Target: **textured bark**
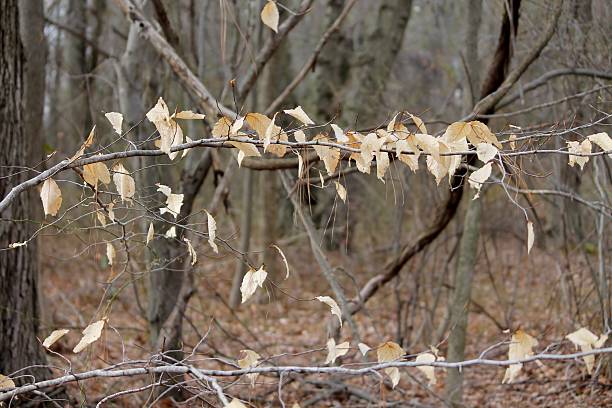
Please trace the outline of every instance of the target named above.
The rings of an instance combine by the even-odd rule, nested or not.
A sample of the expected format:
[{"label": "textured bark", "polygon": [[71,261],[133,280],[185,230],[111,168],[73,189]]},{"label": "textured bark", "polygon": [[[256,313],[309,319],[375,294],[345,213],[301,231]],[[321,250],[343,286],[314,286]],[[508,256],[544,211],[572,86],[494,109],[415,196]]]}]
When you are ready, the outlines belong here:
[{"label": "textured bark", "polygon": [[[453,296],[450,307],[452,329],[448,341],[448,361],[463,361],[465,357],[465,350],[469,308],[474,271],[477,255],[480,221],[483,197],[479,199],[470,201],[467,208],[460,244]],[[461,406],[463,397],[463,372],[456,369],[449,369],[445,384],[446,388],[446,396],[453,406]]]},{"label": "textured bark", "polygon": [[[39,310],[37,286],[38,264],[36,245],[27,245],[8,251],[1,251],[0,260],[0,373],[7,375],[16,370],[35,364],[45,364],[46,360],[42,348],[36,338],[39,326]],[[33,135],[26,134],[24,106],[26,102],[26,95],[36,91],[40,83],[25,87],[26,55],[30,55],[31,49],[24,51],[20,36],[18,0],[0,0],[0,80],[2,84],[0,91],[0,139],[4,145],[0,152],[0,167],[3,173],[0,179],[0,195],[5,196],[11,184],[23,181],[29,177],[27,172],[18,172],[12,177],[4,177],[16,172],[11,166],[22,166],[29,161]],[[30,207],[39,203],[32,203],[32,194],[21,194],[14,204],[0,214],[2,218],[0,222],[0,248],[6,248],[11,243],[27,241],[32,232],[32,228],[28,222],[21,221],[30,218]],[[19,373],[35,375],[37,381],[49,376],[49,370],[44,368],[35,368]],[[42,26],[40,21],[27,27],[32,31],[32,35],[42,35]],[[29,112],[27,117],[40,121],[40,117],[34,118],[34,112]],[[35,102],[32,98],[27,102]]]},{"label": "textured bark", "polygon": [[376,108],[382,104],[385,87],[398,52],[401,48],[405,34],[405,30],[411,14],[412,0],[381,0],[371,20],[366,22],[366,29],[362,43],[355,47],[355,59],[350,63],[353,67],[347,95],[344,96],[345,105],[342,117],[346,125],[358,123],[360,128],[375,126],[377,122],[385,118],[388,113],[383,109]]},{"label": "textured bark", "polygon": [[88,65],[86,55],[87,47],[85,42],[87,25],[86,14],[87,1],[81,0],[69,0],[68,5],[65,25],[71,28],[75,35],[65,36],[63,46],[62,68],[64,72],[64,91],[61,97],[61,107],[62,129],[68,137],[66,149],[79,144],[81,139],[87,136],[90,130],[92,121],[90,115],[86,73]]}]

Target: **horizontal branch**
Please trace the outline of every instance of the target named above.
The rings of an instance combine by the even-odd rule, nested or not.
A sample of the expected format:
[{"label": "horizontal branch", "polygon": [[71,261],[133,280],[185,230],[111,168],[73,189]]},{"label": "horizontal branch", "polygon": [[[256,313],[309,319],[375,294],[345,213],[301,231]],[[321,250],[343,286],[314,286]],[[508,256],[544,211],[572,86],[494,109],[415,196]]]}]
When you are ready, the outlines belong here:
[{"label": "horizontal branch", "polygon": [[612,347],[608,347],[584,352],[580,352],[568,354],[556,354],[540,353],[524,359],[508,360],[497,360],[478,358],[457,362],[436,361],[432,362],[399,361],[371,364],[361,368],[351,368],[332,366],[270,366],[228,370],[199,369],[189,365],[147,366],[124,369],[98,369],[80,373],[69,374],[61,377],[25,385],[0,393],[0,401],[5,401],[19,395],[47,388],[61,386],[68,383],[97,378],[110,378],[129,377],[156,374],[192,374],[197,377],[237,377],[248,374],[285,374],[289,373],[310,374],[338,374],[356,376],[371,374],[387,368],[395,367],[400,368],[421,367],[426,366],[440,368],[465,368],[475,366],[488,366],[505,367],[516,364],[523,364],[538,361],[565,361],[592,355],[612,353]]},{"label": "horizontal branch", "polygon": [[[163,156],[167,154],[159,149],[136,149],[93,156],[76,160],[65,159],[47,170],[32,178],[27,180],[12,188],[10,192],[0,201],[0,213],[5,210],[16,197],[23,192],[39,184],[65,170],[90,164],[134,157]],[[198,147],[235,148],[230,142],[232,141],[251,144],[262,148],[265,141],[246,137],[225,137],[221,138],[214,138],[202,139],[177,145],[171,148],[172,153]],[[297,149],[312,148],[316,146],[324,146],[336,148],[343,152],[352,153],[361,153],[360,149],[337,143],[316,140],[304,142],[276,141],[269,143],[273,145],[282,145]],[[612,151],[604,151],[589,153],[571,153],[565,150],[545,149],[535,149],[515,152],[498,152],[503,157],[509,157],[548,154],[573,155],[571,156],[587,157],[600,156],[612,153]],[[476,151],[456,151],[458,152],[440,153],[439,156],[464,156],[475,155]],[[383,148],[379,151],[395,155],[395,150]],[[269,170],[270,166],[253,166],[257,170]],[[429,153],[420,152],[421,156]],[[404,152],[409,155],[415,153],[409,152]]]}]

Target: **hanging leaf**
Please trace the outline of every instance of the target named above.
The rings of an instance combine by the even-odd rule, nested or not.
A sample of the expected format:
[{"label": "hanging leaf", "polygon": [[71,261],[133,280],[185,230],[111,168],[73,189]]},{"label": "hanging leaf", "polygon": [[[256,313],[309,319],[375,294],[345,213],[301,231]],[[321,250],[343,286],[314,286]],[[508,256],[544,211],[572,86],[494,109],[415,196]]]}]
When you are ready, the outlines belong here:
[{"label": "hanging leaf", "polygon": [[197,260],[197,254],[191,243],[191,241],[187,238],[183,238],[183,239],[186,243],[188,247],[188,251],[190,255],[191,259],[191,264],[192,266],[196,264]]},{"label": "hanging leaf", "polygon": [[[606,132],[601,132],[603,133],[599,133],[592,135],[588,136],[588,140],[593,143],[597,145],[604,151],[612,151],[612,138],[610,138]],[[608,154],[608,158],[612,158],[612,153]]]},{"label": "hanging leaf", "polygon": [[120,135],[122,134],[122,129],[123,115],[120,113],[114,112],[110,112],[105,114],[105,116],[111,124],[115,132]]},{"label": "hanging leaf", "polygon": [[528,255],[533,246],[535,237],[533,224],[532,222],[528,220],[527,225],[527,243]]},{"label": "hanging leaf", "polygon": [[[377,357],[379,363],[387,362],[396,361],[402,358],[405,353],[401,346],[394,342],[388,342],[384,343],[377,348]],[[390,367],[383,370],[388,375],[391,380],[393,389],[399,382],[400,378],[399,368],[395,367]]]},{"label": "hanging leaf", "polygon": [[481,188],[483,184],[487,181],[490,176],[492,168],[492,163],[489,162],[479,169],[471,174],[468,180],[471,187],[477,190],[477,192],[473,199],[477,199],[479,197]]},{"label": "hanging leaf", "polygon": [[285,113],[293,117],[298,120],[307,125],[313,125],[315,124],[308,116],[304,111],[301,106],[297,106],[296,108],[287,110],[284,110],[284,114]]},{"label": "hanging leaf", "polygon": [[114,246],[109,242],[107,242],[106,245],[106,254],[109,266],[110,265],[111,267],[113,265],[116,253]]},{"label": "hanging leaf", "polygon": [[[256,367],[259,363],[260,358],[261,358],[259,354],[251,350],[246,349],[241,351],[245,356],[245,357],[237,361],[239,367],[243,369],[247,369]],[[246,375],[248,379],[249,379],[251,383],[251,387],[255,387],[255,381],[259,374],[257,373],[251,373]]]},{"label": "hanging leaf", "polygon": [[166,239],[167,238],[170,239],[175,238],[177,237],[176,228],[177,227],[173,226],[172,227],[168,229],[164,235]]},{"label": "hanging leaf", "polygon": [[87,138],[76,153],[70,158],[70,162],[72,163],[83,155],[87,147],[91,146],[93,143],[94,136],[95,134],[95,130],[96,126],[94,125]]},{"label": "hanging leaf", "polygon": [[333,182],[335,183],[336,190],[338,195],[343,202],[346,203],[346,200],[347,192],[345,188],[342,184],[337,181]]},{"label": "hanging leaf", "polygon": [[375,154],[376,158],[377,176],[378,179],[385,183],[384,177],[387,170],[390,164],[389,154],[385,152],[376,152]]},{"label": "hanging leaf", "polygon": [[328,296],[317,296],[316,299],[321,302],[326,304],[330,307],[332,315],[336,315],[338,319],[340,324],[340,327],[342,327],[342,313],[340,308],[334,299]]},{"label": "hanging leaf", "polygon": [[[330,146],[315,145],[313,147],[319,157],[323,162],[327,171],[328,175],[333,175],[336,169],[340,159],[340,150],[336,148],[328,147]],[[317,135],[314,139],[320,142],[328,142],[327,138],[321,135]]]},{"label": "hanging leaf", "polygon": [[54,330],[43,342],[43,346],[48,349],[49,348],[62,337],[70,331],[67,329],[57,329],[59,330]]},{"label": "hanging leaf", "polygon": [[111,180],[109,171],[106,165],[102,162],[99,162],[83,166],[83,177],[86,182],[96,188],[98,181],[102,182],[104,184],[109,184]]},{"label": "hanging leaf", "polygon": [[349,342],[344,342],[340,344],[336,345],[334,338],[330,338],[327,343],[327,347],[328,353],[324,364],[333,364],[337,358],[345,355],[349,352],[350,348]]},{"label": "hanging leaf", "polygon": [[[509,348],[508,360],[521,360],[533,355],[533,349],[538,343],[538,341],[530,335],[519,329],[513,334]],[[512,364],[506,369],[502,384],[514,382],[522,367],[522,363],[518,363],[516,364]]]},{"label": "hanging leaf", "polygon": [[153,222],[150,222],[150,224],[148,228],[146,239],[146,244],[147,246],[154,237],[154,227]]},{"label": "hanging leaf", "polygon": [[[586,139],[580,143],[576,141],[571,141],[567,142],[568,148],[569,153],[586,154],[591,153],[592,146],[590,140]],[[577,156],[569,154],[569,164],[572,168],[577,163],[580,167],[583,171],[584,166],[590,159],[588,156]]]},{"label": "hanging leaf", "polygon": [[[607,341],[608,335],[602,334],[599,338],[589,330],[583,327],[565,337],[572,342],[576,347],[580,347],[582,352],[588,352],[594,349],[601,348],[605,343]],[[587,370],[587,374],[591,374],[594,366],[595,359],[595,355],[587,355],[583,357]]]},{"label": "hanging leaf", "polygon": [[514,150],[516,149],[516,143],[517,137],[515,134],[511,134],[509,137],[509,144],[511,149]]},{"label": "hanging leaf", "polygon": [[126,201],[130,202],[135,193],[135,183],[134,179],[130,176],[128,171],[120,162],[113,167],[113,180],[116,187],[117,191],[121,197],[122,201]]},{"label": "hanging leaf", "polygon": [[56,215],[62,203],[62,196],[61,191],[56,182],[52,178],[48,178],[43,183],[40,195],[42,202],[45,215],[57,216]]},{"label": "hanging leaf", "polygon": [[79,342],[72,351],[75,353],[79,353],[89,345],[93,343],[99,339],[101,335],[106,320],[102,319],[91,324],[85,328],[82,332],[83,336]]},{"label": "hanging leaf", "polygon": [[146,115],[149,120],[154,124],[161,138],[159,148],[163,152],[167,154],[172,161],[178,154],[178,152],[171,152],[172,147],[182,144],[184,139],[182,130],[176,121],[171,118],[167,105],[160,96],[157,103]]},{"label": "hanging leaf", "polygon": [[255,292],[258,287],[263,287],[263,284],[267,276],[267,272],[263,269],[265,265],[263,265],[257,270],[251,269],[246,273],[244,277],[240,288],[242,296],[242,300],[241,303],[245,303]]},{"label": "hanging leaf", "polygon": [[266,131],[271,121],[271,119],[265,115],[260,113],[248,113],[245,118],[250,128],[254,130],[257,134],[260,140],[264,139]]},{"label": "hanging leaf", "polygon": [[212,215],[207,211],[206,212],[207,216],[208,238],[208,242],[209,244],[212,248],[215,253],[218,253],[218,247],[216,243],[214,242],[216,238],[216,228],[217,230],[216,222]]},{"label": "hanging leaf", "polygon": [[275,2],[271,0],[269,0],[266,4],[262,10],[261,15],[261,19],[264,24],[270,28],[275,32],[278,33],[279,16],[279,12],[277,6]]},{"label": "hanging leaf", "polygon": [[157,191],[162,192],[166,197],[166,207],[159,208],[162,215],[168,212],[173,215],[175,220],[180,213],[183,202],[184,196],[183,194],[172,194],[170,187],[157,183],[158,188]]},{"label": "hanging leaf", "polygon": [[245,157],[261,157],[260,153],[255,145],[248,143],[230,141],[229,144],[239,149],[237,161],[240,168],[242,162]]},{"label": "hanging leaf", "polygon": [[367,356],[366,355],[371,349],[367,344],[363,343],[359,343],[358,346],[359,349],[363,356]]},{"label": "hanging leaf", "polygon": [[344,132],[339,126],[335,124],[331,124],[332,130],[333,128],[335,139],[336,137],[337,142],[341,143],[345,143],[349,142],[349,139]]},{"label": "hanging leaf", "polygon": [[286,270],[286,274],[285,279],[288,279],[290,274],[289,267],[286,256],[285,255],[278,245],[272,244],[270,246],[278,251],[281,257]]},{"label": "hanging leaf", "polygon": [[[437,361],[442,361],[445,359],[438,355],[438,350],[432,346],[432,352],[428,352],[419,354],[414,362],[419,363],[429,364]],[[416,366],[427,378],[430,386],[436,385],[437,381],[435,374],[434,366],[429,366],[423,365],[425,366]]]},{"label": "hanging leaf", "polygon": [[491,144],[487,143],[479,143],[477,146],[477,155],[478,159],[485,163],[487,163],[495,157],[498,153],[498,149]]},{"label": "hanging leaf", "polygon": [[238,133],[243,126],[245,117],[242,117],[238,116],[232,125],[230,129],[230,135],[234,135],[238,134]]}]

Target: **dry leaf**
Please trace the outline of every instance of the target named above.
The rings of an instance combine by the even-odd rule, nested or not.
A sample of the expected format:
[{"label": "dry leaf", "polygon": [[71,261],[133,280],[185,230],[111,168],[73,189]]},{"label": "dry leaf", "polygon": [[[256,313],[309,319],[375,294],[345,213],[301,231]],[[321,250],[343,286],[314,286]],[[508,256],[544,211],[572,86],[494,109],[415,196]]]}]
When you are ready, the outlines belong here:
[{"label": "dry leaf", "polygon": [[282,258],[286,270],[286,274],[285,279],[288,279],[290,274],[289,267],[286,256],[285,255],[278,245],[272,244],[270,246],[276,249],[279,253]]},{"label": "dry leaf", "polygon": [[[575,346],[580,348],[582,352],[586,352],[602,347],[607,339],[607,335],[603,334],[599,338],[589,330],[583,327],[565,337],[572,342]],[[588,374],[591,374],[594,366],[595,359],[595,355],[587,355],[583,357],[587,370]]]},{"label": "dry leaf", "polygon": [[172,115],[172,117],[176,119],[193,120],[201,120],[205,118],[205,115],[200,113],[196,113],[190,110],[185,110],[187,111],[181,111]]},{"label": "dry leaf", "polygon": [[533,223],[529,220],[527,223],[527,238],[528,254],[529,254],[531,249],[534,243],[534,239],[535,239]]},{"label": "dry leaf", "polygon": [[[434,367],[430,366],[416,366],[427,378],[430,386],[435,385],[437,381],[435,376]],[[428,352],[424,353],[418,355],[415,361],[417,363],[421,363],[428,364],[436,361],[436,356],[432,353]]]},{"label": "dry leaf", "polygon": [[188,238],[183,238],[183,239],[186,243],[188,247],[188,251],[191,257],[191,264],[192,266],[196,264],[197,260],[197,254]]},{"label": "dry leaf", "polygon": [[116,133],[120,135],[122,134],[122,129],[123,115],[120,113],[114,112],[110,112],[105,114],[105,116],[111,124]]},{"label": "dry leaf", "polygon": [[167,230],[165,234],[164,233],[165,238],[172,239],[170,238],[175,238],[177,237],[176,228],[177,227],[173,226]]},{"label": "dry leaf", "polygon": [[350,345],[349,342],[344,342],[340,344],[336,345],[334,338],[330,338],[327,343],[327,347],[328,353],[324,364],[328,364],[332,363],[333,364],[337,358],[346,355],[350,349]]},{"label": "dry leaf", "polygon": [[67,329],[60,329],[53,331],[43,342],[43,346],[48,349],[50,347],[62,337],[70,331]]},{"label": "dry leaf", "polygon": [[238,133],[243,126],[245,117],[242,117],[238,116],[232,125],[230,129],[230,135],[234,135],[238,134]]},{"label": "dry leaf", "polygon": [[117,191],[121,197],[122,201],[127,201],[131,202],[131,198],[135,195],[135,183],[134,179],[130,176],[128,171],[120,162],[113,167],[113,180],[116,187]]},{"label": "dry leaf", "polygon": [[[597,145],[604,151],[612,151],[612,138],[610,138],[606,132],[603,132],[588,136],[588,140],[593,143]],[[607,156],[612,159],[612,152]]]},{"label": "dry leaf", "polygon": [[217,230],[216,222],[212,215],[207,211],[206,212],[207,216],[208,238],[208,242],[210,246],[211,246],[215,253],[218,253],[218,247],[216,243],[214,242],[216,238],[216,228]]},{"label": "dry leaf", "polygon": [[334,299],[328,296],[317,296],[316,299],[323,303],[327,304],[330,307],[332,315],[334,315],[338,317],[340,325],[341,328],[342,326],[342,313],[340,308]]},{"label": "dry leaf", "polygon": [[509,137],[509,144],[511,149],[514,150],[516,149],[516,141],[517,137],[515,134],[511,134]]},{"label": "dry leaf", "polygon": [[477,146],[477,155],[478,159],[485,163],[487,163],[495,157],[498,153],[498,149],[490,143],[479,143]]},{"label": "dry leaf", "polygon": [[231,141],[229,143],[235,147],[239,149],[238,157],[236,158],[240,168],[242,162],[245,157],[260,157],[261,155],[256,146],[250,143],[247,143]]},{"label": "dry leaf", "polygon": [[159,133],[161,138],[159,148],[162,152],[166,153],[172,161],[177,156],[178,152],[171,152],[172,147],[182,144],[184,139],[182,130],[176,121],[171,118],[167,105],[160,96],[157,103],[146,115],[149,120],[154,124]]},{"label": "dry leaf", "polygon": [[[576,141],[571,141],[567,142],[569,152],[572,153],[586,154],[591,153],[591,149],[592,147],[591,142],[587,139],[586,139],[580,143]],[[590,159],[588,156],[577,156],[569,154],[569,164],[572,168],[577,163],[580,167],[583,171],[584,166]]]},{"label": "dry leaf", "polygon": [[103,162],[99,162],[83,166],[83,177],[86,182],[96,188],[98,181],[100,181],[105,184],[109,184],[111,180],[109,170]]},{"label": "dry leaf", "polygon": [[306,141],[306,137],[305,133],[301,130],[296,130],[293,134],[295,140],[299,143],[305,143]]},{"label": "dry leaf", "polygon": [[242,296],[242,300],[241,303],[245,303],[255,292],[258,287],[263,287],[263,284],[267,276],[267,272],[263,269],[265,265],[263,265],[256,271],[253,269],[251,269],[246,273],[244,277],[240,288]]},{"label": "dry leaf", "polygon": [[27,241],[23,241],[25,242],[17,242],[9,244],[8,248],[12,249],[17,248],[23,246],[27,246]]},{"label": "dry leaf", "polygon": [[94,125],[87,138],[76,153],[70,159],[71,164],[73,162],[84,154],[85,149],[93,144],[94,134],[95,136],[95,130],[96,126]]},{"label": "dry leaf", "polygon": [[168,212],[173,215],[175,220],[180,213],[183,202],[184,196],[183,194],[172,194],[170,187],[157,183],[158,188],[157,191],[162,192],[167,197],[166,202],[166,207],[160,208],[160,212],[162,215]]},{"label": "dry leaf", "polygon": [[61,191],[56,182],[51,178],[49,178],[44,181],[41,191],[40,195],[42,202],[45,215],[56,216],[57,212],[58,212],[62,202],[62,196]]},{"label": "dry leaf", "polygon": [[390,161],[389,156],[387,152],[376,152],[375,154],[376,158],[377,174],[377,178],[383,182],[384,183],[385,183],[384,176],[390,164]]},{"label": "dry leaf", "polygon": [[337,142],[341,143],[345,143],[349,142],[349,139],[344,132],[339,126],[335,124],[331,124],[332,130],[333,128],[335,139],[336,137]]},{"label": "dry leaf", "polygon": [[154,226],[152,222],[150,222],[150,224],[148,228],[146,239],[146,244],[147,246],[154,237]]},{"label": "dry leaf", "polygon": [[16,388],[16,385],[12,379],[8,377],[1,374],[0,375],[0,390],[6,390]]},{"label": "dry leaf", "polygon": [[297,106],[296,108],[287,110],[284,110],[284,114],[285,113],[293,117],[298,120],[307,125],[313,125],[315,124],[308,116],[304,111],[301,106]]},{"label": "dry leaf", "polygon": [[[508,360],[519,360],[527,358],[533,355],[533,349],[538,343],[538,341],[530,335],[519,329],[513,334],[510,346],[509,347],[509,353]],[[522,367],[521,363],[516,364],[512,364],[506,369],[502,384],[514,382]]]},{"label": "dry leaf", "polygon": [[489,162],[479,169],[471,174],[468,180],[471,187],[477,190],[477,192],[473,199],[478,199],[482,185],[487,181],[490,176],[492,168],[492,163]]},{"label": "dry leaf", "polygon": [[337,181],[333,182],[335,183],[336,190],[338,195],[343,202],[346,203],[346,200],[347,192],[345,188],[342,184]]},{"label": "dry leaf", "polygon": [[366,355],[371,349],[369,346],[364,343],[360,343],[359,342],[358,347],[363,356],[367,356]]},{"label": "dry leaf", "polygon": [[277,33],[278,33],[279,16],[279,12],[276,3],[273,1],[269,0],[264,7],[261,12],[261,19],[263,23]]},{"label": "dry leaf", "polygon": [[108,264],[111,266],[112,266],[115,258],[116,252],[114,247],[111,242],[107,242],[106,245],[106,255],[108,260]]},{"label": "dry leaf", "polygon": [[85,328],[82,332],[83,336],[79,342],[72,351],[75,353],[79,353],[89,345],[96,341],[100,338],[106,320],[102,319],[91,324]]},{"label": "dry leaf", "polygon": [[[380,345],[377,349],[377,358],[379,363],[395,361],[399,360],[405,353],[401,346],[394,342],[387,342]],[[399,383],[400,377],[399,369],[396,367],[392,367],[384,369],[385,373],[391,378],[393,388]]]},{"label": "dry leaf", "polygon": [[[245,349],[240,351],[245,354],[245,357],[237,361],[239,367],[243,369],[247,369],[255,367],[259,364],[259,359],[261,358],[259,354],[251,350]],[[251,373],[246,375],[248,379],[249,379],[251,383],[251,387],[255,387],[255,381],[259,374],[257,373]]]},{"label": "dry leaf", "polygon": [[[333,175],[338,164],[340,159],[340,150],[332,147],[319,145],[314,145],[313,147],[319,157],[323,162],[327,171],[328,175]],[[328,142],[327,138],[321,135],[317,135],[314,139],[320,142]]]},{"label": "dry leaf", "polygon": [[215,137],[226,137],[230,136],[231,132],[231,128],[233,123],[232,120],[224,116],[223,115],[216,123],[213,127],[212,134]]}]

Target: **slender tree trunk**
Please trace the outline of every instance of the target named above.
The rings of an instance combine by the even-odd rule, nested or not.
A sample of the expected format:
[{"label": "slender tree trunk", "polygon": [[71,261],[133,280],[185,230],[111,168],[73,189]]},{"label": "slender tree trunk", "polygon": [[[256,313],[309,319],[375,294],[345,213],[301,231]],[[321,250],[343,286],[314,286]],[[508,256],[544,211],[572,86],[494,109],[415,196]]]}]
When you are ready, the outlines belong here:
[{"label": "slender tree trunk", "polygon": [[[480,220],[483,196],[473,201],[468,193],[469,200],[466,212],[463,232],[460,244],[455,285],[450,308],[450,319],[451,330],[448,341],[449,346],[447,359],[451,362],[462,361],[465,356],[466,335],[469,313],[469,306],[478,246]],[[495,54],[486,75],[479,94],[480,99],[495,91],[505,79],[511,56],[511,36],[517,34],[520,0],[512,0],[510,4],[510,17],[504,7],[501,29]],[[446,384],[446,396],[454,407],[463,407],[463,371],[456,369],[449,369]],[[479,32],[471,28],[466,31],[466,48],[475,47],[478,41],[474,36]],[[472,10],[468,10],[468,25],[473,25],[480,21],[480,16],[474,15]],[[476,70],[472,56],[468,66],[468,72]],[[472,164],[476,161],[473,156],[468,160],[468,164]],[[472,89],[476,89],[477,84],[473,84]],[[486,113],[492,113],[493,109]]]},{"label": "slender tree trunk", "polygon": [[[451,332],[448,342],[448,361],[462,361],[465,357],[465,347],[471,291],[478,246],[480,221],[483,197],[470,201],[467,208],[460,244],[458,261],[451,307]],[[461,406],[463,394],[463,371],[449,368],[446,380],[446,393],[453,406]],[[470,194],[466,194],[466,199],[471,200]]]},{"label": "slender tree trunk", "polygon": [[[26,4],[28,10],[21,22],[28,24],[29,35],[24,39],[28,48],[24,49],[20,33],[19,0],[0,0],[0,78],[2,85],[0,89],[0,139],[4,145],[0,152],[0,167],[3,173],[0,179],[0,195],[5,197],[12,185],[24,181],[31,176],[28,172],[17,171],[17,166],[25,165],[39,146],[39,133],[26,134],[27,130],[33,129],[25,124],[26,117],[39,122],[44,84],[37,69],[44,69],[44,65],[30,66],[27,56],[33,57],[34,42],[42,40],[42,4]],[[46,365],[46,360],[42,346],[38,343],[39,309],[37,285],[38,269],[38,256],[37,247],[35,243],[1,252],[0,260],[0,373],[7,375],[19,369],[33,365]],[[9,244],[29,240],[33,231],[30,223],[25,222],[32,214],[31,208],[36,205],[31,194],[21,194],[13,204],[1,214],[0,229],[0,248],[7,248]],[[33,368],[19,374],[33,374],[37,381],[47,378],[51,372],[46,368]],[[26,114],[24,110],[30,107],[35,110]]]}]

